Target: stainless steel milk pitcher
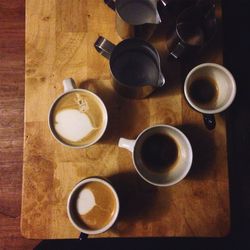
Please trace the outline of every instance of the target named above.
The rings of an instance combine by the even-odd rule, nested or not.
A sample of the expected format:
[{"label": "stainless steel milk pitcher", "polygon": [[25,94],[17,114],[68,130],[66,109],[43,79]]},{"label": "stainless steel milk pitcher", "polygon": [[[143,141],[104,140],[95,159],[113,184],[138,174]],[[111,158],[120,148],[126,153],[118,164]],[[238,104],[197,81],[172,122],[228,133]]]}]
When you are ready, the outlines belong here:
[{"label": "stainless steel milk pitcher", "polygon": [[124,39],[127,38],[137,37],[145,40],[149,39],[152,35],[157,26],[161,21],[161,19],[157,8],[157,4],[159,1],[165,6],[167,2],[164,0],[115,0],[117,1],[111,0],[103,0],[110,8],[116,12],[116,29],[120,37]]},{"label": "stainless steel milk pitcher", "polygon": [[161,87],[165,84],[165,79],[161,71],[160,64],[160,58],[156,49],[149,43],[143,40],[137,38],[133,38],[124,40],[117,45],[114,44],[100,36],[95,43],[95,47],[98,52],[108,59],[112,78],[112,85],[118,93],[125,97],[132,98],[144,98],[153,92],[156,88]]}]

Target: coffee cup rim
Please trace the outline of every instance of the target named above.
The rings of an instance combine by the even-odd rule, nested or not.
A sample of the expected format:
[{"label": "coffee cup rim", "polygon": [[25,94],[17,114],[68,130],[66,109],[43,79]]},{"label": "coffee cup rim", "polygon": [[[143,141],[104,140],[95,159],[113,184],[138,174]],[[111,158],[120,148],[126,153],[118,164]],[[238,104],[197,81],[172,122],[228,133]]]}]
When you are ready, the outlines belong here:
[{"label": "coffee cup rim", "polygon": [[144,176],[139,170],[136,164],[135,159],[135,146],[133,149],[132,155],[133,163],[138,174],[147,182],[155,186],[161,187],[165,187],[174,185],[176,184],[185,178],[189,171],[192,165],[193,159],[193,152],[191,144],[187,137],[182,131],[175,127],[170,125],[162,124],[158,124],[147,128],[141,132],[138,136],[135,141],[135,145],[136,144],[143,134],[149,130],[154,128],[161,127],[167,128],[176,132],[183,138],[186,144],[188,152],[189,160],[187,165],[181,176],[175,180],[171,182],[163,183],[157,183],[150,180],[145,177]]},{"label": "coffee cup rim", "polygon": [[[204,64],[200,64],[193,68],[188,74],[185,79],[184,86],[184,94],[187,101],[191,107],[201,113],[206,114],[215,114],[220,113],[224,111],[231,105],[235,98],[237,90],[236,83],[234,78],[231,72],[223,66],[215,63],[202,63]],[[198,106],[192,101],[189,95],[188,90],[188,85],[190,77],[193,73],[201,68],[203,68],[206,67],[216,68],[222,71],[229,77],[231,86],[232,86],[232,89],[230,97],[225,105],[219,108],[211,109],[205,109]]]},{"label": "coffee cup rim", "polygon": [[[107,109],[104,103],[100,97],[94,93],[90,91],[85,89],[76,88],[71,90],[70,90],[63,93],[58,96],[53,102],[50,107],[48,114],[48,126],[50,131],[52,135],[56,140],[56,141],[65,146],[69,148],[81,149],[89,147],[96,143],[102,137],[106,130],[108,122],[108,114]],[[55,105],[58,101],[59,99],[68,94],[74,92],[78,92],[78,91],[82,92],[86,92],[91,95],[98,100],[102,107],[104,118],[104,124],[100,134],[93,142],[89,143],[90,144],[76,146],[65,143],[56,136],[52,128],[51,121],[50,123],[50,119],[52,112],[52,111]]]},{"label": "coffee cup rim", "polygon": [[[84,179],[77,183],[71,191],[68,197],[67,204],[67,214],[70,221],[75,228],[79,231],[86,234],[90,235],[103,233],[104,232],[111,228],[116,221],[119,213],[120,208],[120,204],[119,199],[117,192],[113,186],[111,185],[109,181],[104,178],[100,177],[96,177],[95,176],[91,177],[88,177]],[[71,201],[72,197],[74,194],[78,189],[78,188],[87,183],[89,183],[90,182],[99,182],[109,187],[112,191],[114,195],[116,202],[116,210],[114,215],[113,216],[111,221],[104,227],[100,229],[96,230],[94,230],[84,229],[78,226],[72,218],[70,213],[71,209],[70,210]]]}]

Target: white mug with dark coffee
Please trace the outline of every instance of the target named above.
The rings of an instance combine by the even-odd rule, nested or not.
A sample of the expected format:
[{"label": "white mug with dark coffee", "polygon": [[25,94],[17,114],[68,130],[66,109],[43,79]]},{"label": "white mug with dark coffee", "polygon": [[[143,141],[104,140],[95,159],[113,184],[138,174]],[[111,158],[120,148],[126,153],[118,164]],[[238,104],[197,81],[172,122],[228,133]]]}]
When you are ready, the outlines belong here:
[{"label": "white mug with dark coffee", "polygon": [[141,132],[137,139],[133,140],[129,140],[124,138],[120,138],[119,143],[119,147],[127,149],[132,153],[132,157],[135,168],[138,173],[144,180],[153,185],[158,186],[170,186],[175,184],[182,180],[187,174],[191,168],[193,156],[191,144],[185,135],[177,128],[167,125],[155,125],[157,126],[150,127]]},{"label": "white mug with dark coffee", "polygon": [[63,81],[64,93],[57,98],[53,103],[49,111],[48,122],[49,127],[52,134],[57,141],[66,146],[74,148],[85,148],[94,144],[102,137],[107,127],[108,117],[106,108],[102,100],[95,94],[87,90],[76,88],[74,80],[70,78]]},{"label": "white mug with dark coffee", "polygon": [[236,85],[235,80],[231,73],[224,67],[218,64],[210,63],[205,63],[197,66],[190,71],[187,76],[185,80],[184,87],[184,92],[186,99],[192,108],[203,114],[205,124],[208,129],[213,129],[215,126],[215,120],[213,115],[224,111],[231,105],[235,98],[236,94]]},{"label": "white mug with dark coffee", "polygon": [[116,191],[112,185],[109,181],[103,178],[99,177],[88,177],[77,184],[70,193],[68,198],[67,207],[67,212],[69,219],[74,227],[81,232],[88,235],[91,234],[99,234],[104,232],[111,228],[115,222],[118,216],[120,207],[119,203],[119,199]]}]

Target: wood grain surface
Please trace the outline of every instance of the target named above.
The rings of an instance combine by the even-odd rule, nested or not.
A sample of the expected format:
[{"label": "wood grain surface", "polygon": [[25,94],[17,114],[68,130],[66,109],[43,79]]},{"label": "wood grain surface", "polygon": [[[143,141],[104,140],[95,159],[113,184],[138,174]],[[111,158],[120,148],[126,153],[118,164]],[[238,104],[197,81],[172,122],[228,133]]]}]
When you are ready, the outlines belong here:
[{"label": "wood grain surface", "polygon": [[[169,18],[169,22],[161,25],[151,41],[159,51],[162,59],[162,67],[168,83],[165,89],[156,92],[149,98],[142,100],[130,100],[122,98],[111,88],[108,61],[96,52],[93,45],[99,34],[116,44],[121,40],[115,32],[115,14],[99,0],[26,0],[26,50],[25,95],[25,126],[21,231],[26,238],[76,238],[80,235],[69,222],[66,212],[66,202],[69,193],[76,183],[87,176],[97,175],[108,177],[117,189],[121,202],[121,211],[118,221],[108,232],[93,237],[199,236],[206,237],[228,235],[230,223],[227,152],[225,118],[220,115],[216,116],[217,126],[214,131],[208,131],[204,127],[201,115],[191,109],[184,100],[182,91],[184,77],[189,69],[202,61],[223,63],[220,30],[212,43],[196,61],[174,61],[167,57],[171,46],[174,18]],[[190,140],[194,151],[194,163],[187,178],[173,187],[165,188],[155,188],[141,180],[134,170],[130,153],[117,147],[119,137],[134,138],[146,127],[161,123],[173,125],[184,131]],[[107,131],[101,141],[88,149],[80,150],[66,148],[55,141],[50,134],[47,124],[48,110],[54,99],[63,91],[61,80],[68,77],[74,77],[79,87],[88,89],[98,94],[106,104],[109,114],[109,122]],[[217,5],[217,16],[221,17],[220,6]]]},{"label": "wood grain surface", "polygon": [[27,240],[22,237],[20,231],[20,218],[22,174],[23,139],[24,91],[24,20],[25,20],[24,9],[24,0],[12,0],[14,1],[1,0],[0,3],[0,142],[0,198],[0,250],[6,250],[13,249],[17,250],[24,249],[31,249],[40,241]]}]

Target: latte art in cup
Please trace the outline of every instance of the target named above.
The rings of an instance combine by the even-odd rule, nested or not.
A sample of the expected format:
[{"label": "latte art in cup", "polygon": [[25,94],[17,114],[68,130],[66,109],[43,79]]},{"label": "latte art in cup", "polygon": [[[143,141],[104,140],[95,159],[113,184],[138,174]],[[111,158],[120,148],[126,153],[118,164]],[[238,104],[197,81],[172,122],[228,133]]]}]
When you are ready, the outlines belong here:
[{"label": "latte art in cup", "polygon": [[69,195],[67,205],[67,212],[69,219],[74,227],[80,231],[86,234],[97,234],[102,233],[108,230],[115,222],[118,216],[119,212],[119,199],[117,193],[109,181],[100,177],[90,177],[83,180],[76,185],[73,189]]},{"label": "latte art in cup", "polygon": [[83,91],[78,91],[76,90],[65,95],[60,98],[56,103],[52,111],[51,123],[53,131],[58,139],[64,143],[71,146],[79,146],[91,143],[98,138],[103,131],[104,121],[102,106],[98,99],[90,93]]},{"label": "latte art in cup", "polygon": [[92,230],[97,230],[102,228],[109,224],[116,210],[116,201],[113,194],[112,190],[105,185],[99,182],[92,182],[86,184],[79,193],[76,202],[76,210],[78,214],[79,220],[88,228]]}]

